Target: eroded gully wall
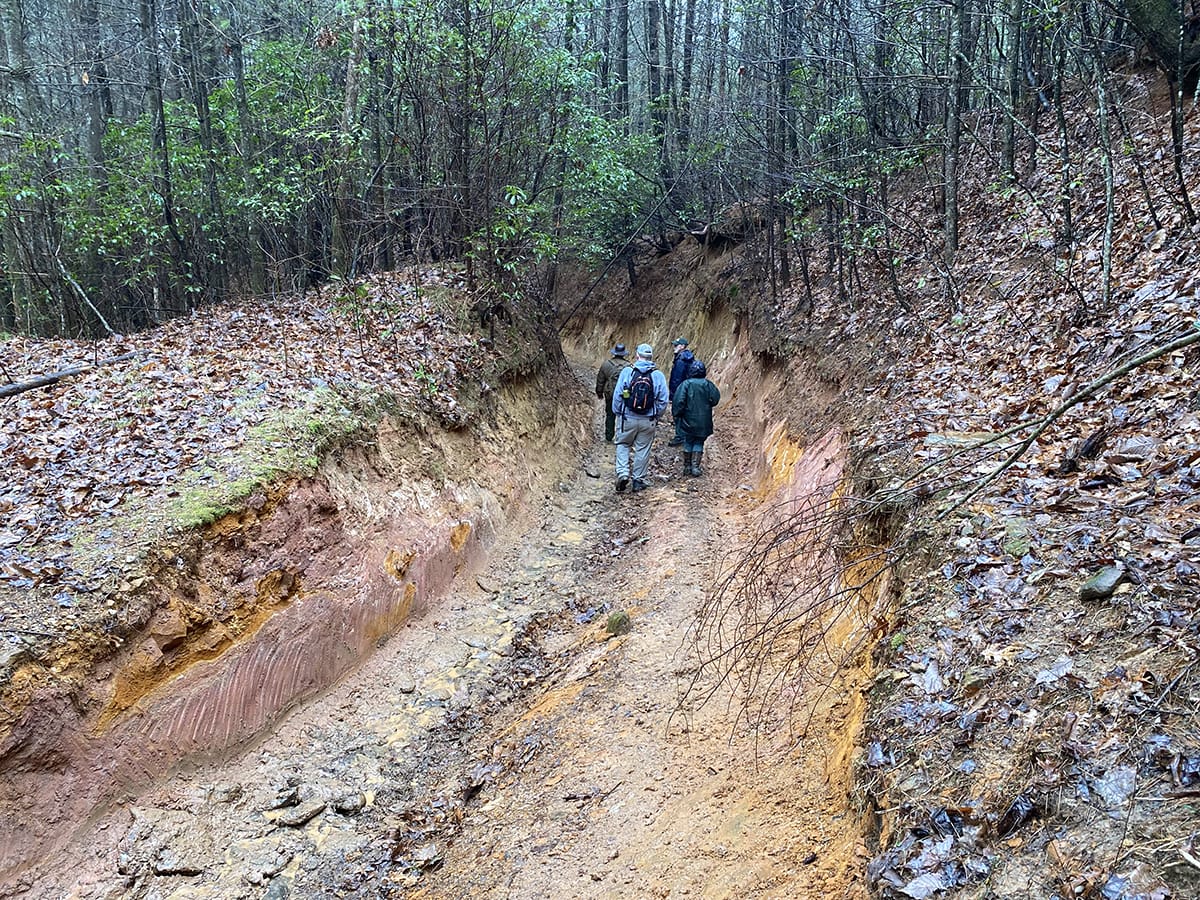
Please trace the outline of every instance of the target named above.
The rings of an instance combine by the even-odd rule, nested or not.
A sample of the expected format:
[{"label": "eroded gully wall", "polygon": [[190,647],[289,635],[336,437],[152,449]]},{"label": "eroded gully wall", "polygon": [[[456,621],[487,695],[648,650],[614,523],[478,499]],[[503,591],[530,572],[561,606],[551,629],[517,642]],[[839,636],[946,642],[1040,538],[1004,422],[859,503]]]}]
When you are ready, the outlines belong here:
[{"label": "eroded gully wall", "polygon": [[[618,323],[580,315],[563,339],[571,358],[601,364],[616,341],[630,348],[643,341],[654,346],[658,365],[669,373],[672,338],[684,334],[723,394],[715,416],[716,435],[706,443],[706,456],[738,452],[751,462],[754,473],[743,494],[759,507],[762,527],[834,502],[850,481],[844,433],[831,413],[841,387],[825,380],[824,368],[800,357],[783,367],[755,352],[746,319],[719,302],[699,305],[673,299],[660,306],[658,317]],[[835,599],[820,619],[809,624],[824,629],[823,659],[813,662],[810,674],[818,674],[832,690],[814,690],[812,723],[827,722],[824,738],[826,775],[836,794],[845,797],[847,818],[841,826],[849,855],[866,826],[866,820],[853,805],[854,765],[866,712],[864,689],[874,677],[863,637],[877,611],[886,607],[893,588],[874,547],[863,545],[854,552],[858,561],[836,559],[829,547],[822,549],[820,559],[808,558],[799,565],[822,566],[829,572],[827,594]],[[859,590],[846,590],[846,580],[863,585]],[[795,572],[797,578],[808,579],[807,573]],[[660,443],[655,452],[668,452]]]},{"label": "eroded gully wall", "polygon": [[[139,637],[80,676],[44,682],[22,699],[24,708],[13,727],[0,740],[0,880],[67,840],[96,812],[124,794],[134,794],[189,759],[225,753],[259,736],[290,708],[347,674],[417,609],[436,603],[459,573],[482,561],[496,533],[524,515],[524,501],[576,463],[579,444],[589,437],[589,410],[561,387],[562,375],[550,374],[554,391],[536,380],[502,390],[496,422],[482,433],[422,431],[384,421],[370,446],[349,447],[326,460],[317,476],[253,498],[243,510],[216,523],[188,550],[168,558],[135,600],[145,604],[149,617]],[[27,671],[16,680],[34,683]]]}]

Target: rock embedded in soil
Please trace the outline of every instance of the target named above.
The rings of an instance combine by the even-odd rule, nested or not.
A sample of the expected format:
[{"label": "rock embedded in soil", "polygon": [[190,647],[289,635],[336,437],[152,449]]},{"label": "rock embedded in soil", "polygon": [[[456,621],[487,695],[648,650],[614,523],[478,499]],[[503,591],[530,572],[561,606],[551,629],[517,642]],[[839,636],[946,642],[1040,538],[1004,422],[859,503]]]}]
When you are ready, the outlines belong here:
[{"label": "rock embedded in soil", "polygon": [[244,792],[242,785],[235,783],[216,785],[212,791],[212,799],[218,803],[231,803],[241,798]]},{"label": "rock embedded in soil", "polygon": [[355,815],[362,811],[366,804],[366,799],[363,793],[359,792],[355,792],[341,797],[334,801],[333,807],[336,812],[343,815],[350,816]]},{"label": "rock embedded in soil", "polygon": [[318,800],[309,800],[297,806],[286,809],[275,820],[276,824],[289,827],[298,827],[305,824],[325,810],[326,802]]},{"label": "rock embedded in soil", "polygon": [[29,656],[27,648],[23,646],[6,643],[0,645],[0,674],[6,673],[14,669],[21,663],[25,661]]},{"label": "rock embedded in soil", "polygon": [[288,807],[293,807],[299,804],[299,789],[296,785],[289,787],[280,788],[277,794],[267,807],[267,809],[272,810]]},{"label": "rock embedded in soil", "polygon": [[178,646],[186,639],[188,632],[187,624],[176,610],[170,609],[165,609],[156,614],[150,632],[150,636],[161,652],[166,652]]},{"label": "rock embedded in soil", "polygon": [[1079,596],[1081,601],[1093,601],[1100,600],[1110,597],[1127,576],[1124,566],[1116,565],[1104,568],[1090,578],[1080,588]]},{"label": "rock embedded in soil", "polygon": [[258,885],[269,881],[281,873],[293,860],[294,854],[291,850],[280,848],[274,852],[252,861],[248,871],[243,875],[243,879],[249,883]]},{"label": "rock embedded in soil", "polygon": [[154,874],[160,876],[194,876],[202,874],[205,870],[205,866],[196,860],[186,858],[170,848],[164,848],[159,854],[153,866]]}]

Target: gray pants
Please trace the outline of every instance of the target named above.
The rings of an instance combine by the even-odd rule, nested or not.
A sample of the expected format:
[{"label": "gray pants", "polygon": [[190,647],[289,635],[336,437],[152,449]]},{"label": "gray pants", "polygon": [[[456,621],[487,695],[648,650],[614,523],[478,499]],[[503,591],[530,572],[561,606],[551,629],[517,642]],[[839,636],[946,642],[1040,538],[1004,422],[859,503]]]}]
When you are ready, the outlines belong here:
[{"label": "gray pants", "polygon": [[[628,414],[623,418],[618,417],[615,440],[616,448],[616,473],[618,477],[631,475],[634,480],[644,481],[648,470],[650,451],[656,428],[656,419]],[[630,448],[633,452],[632,474],[630,468]]]}]

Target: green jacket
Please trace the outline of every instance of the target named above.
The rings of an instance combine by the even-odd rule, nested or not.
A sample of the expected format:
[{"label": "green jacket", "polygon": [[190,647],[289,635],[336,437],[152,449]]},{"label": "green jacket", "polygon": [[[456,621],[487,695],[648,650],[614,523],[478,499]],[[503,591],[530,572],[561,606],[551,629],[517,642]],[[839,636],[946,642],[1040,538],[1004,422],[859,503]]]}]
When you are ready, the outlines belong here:
[{"label": "green jacket", "polygon": [[719,402],[720,394],[718,388],[706,378],[689,378],[680,385],[675,394],[672,406],[672,411],[675,418],[682,421],[682,428],[685,434],[696,439],[705,439],[714,433],[712,411]]}]

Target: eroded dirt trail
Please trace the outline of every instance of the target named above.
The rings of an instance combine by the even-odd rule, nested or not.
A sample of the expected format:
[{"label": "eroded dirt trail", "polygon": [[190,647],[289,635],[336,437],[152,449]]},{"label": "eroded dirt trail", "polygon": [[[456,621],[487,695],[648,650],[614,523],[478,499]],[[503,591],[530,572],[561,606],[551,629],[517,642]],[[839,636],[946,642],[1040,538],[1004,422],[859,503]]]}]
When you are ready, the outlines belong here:
[{"label": "eroded dirt trail", "polygon": [[[847,803],[848,709],[836,690],[825,694],[806,737],[734,727],[736,709],[719,700],[681,713],[678,694],[693,667],[686,633],[720,556],[735,541],[758,502],[749,487],[753,459],[746,410],[733,403],[722,411],[701,479],[684,478],[663,424],[652,467],[653,488],[636,496],[613,493],[610,446],[596,442],[575,476],[545,498],[540,511],[502,536],[483,572],[464,573],[450,598],[406,625],[371,660],[317,700],[297,709],[271,736],[236,760],[180,774],[88,827],[75,847],[26,879],[28,896],[129,897],[776,897],[859,896],[860,828]],[[633,623],[629,634],[611,639],[603,631],[611,609],[626,609]]]},{"label": "eroded dirt trail", "polygon": [[846,807],[845,780],[827,778],[827,750],[837,746],[815,738],[796,749],[794,734],[758,734],[733,726],[733,711],[719,701],[682,713],[677,702],[694,664],[686,634],[720,555],[735,542],[754,503],[747,490],[748,454],[737,408],[725,411],[702,479],[683,479],[676,454],[663,445],[669,433],[664,425],[655,460],[656,488],[636,497],[613,496],[606,449],[594,449],[589,465],[602,469],[606,477],[584,485],[581,501],[599,513],[573,568],[574,591],[631,611],[634,627],[627,637],[605,641],[598,629],[565,629],[547,634],[547,644],[571,662],[561,677],[509,730],[522,741],[542,749],[523,769],[488,794],[438,871],[422,878],[421,897],[778,897],[855,896],[852,872],[857,833]]}]

